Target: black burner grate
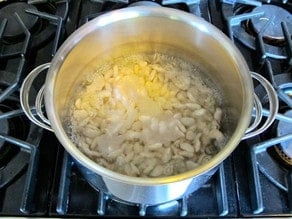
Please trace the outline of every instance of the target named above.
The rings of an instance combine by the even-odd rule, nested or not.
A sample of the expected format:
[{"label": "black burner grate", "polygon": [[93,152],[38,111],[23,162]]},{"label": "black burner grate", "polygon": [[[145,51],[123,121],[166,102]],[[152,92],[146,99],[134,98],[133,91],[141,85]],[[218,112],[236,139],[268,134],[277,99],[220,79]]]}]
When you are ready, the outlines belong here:
[{"label": "black burner grate", "polygon": [[[232,170],[231,161],[229,160],[220,165],[219,169],[209,181],[202,188],[188,196],[181,199],[172,201],[158,205],[150,206],[142,204],[125,202],[101,191],[97,191],[91,188],[90,186],[79,172],[72,159],[66,152],[63,157],[63,162],[61,166],[61,173],[59,184],[55,184],[56,203],[51,206],[52,208],[56,207],[56,212],[61,215],[72,216],[82,216],[86,212],[88,216],[101,215],[116,215],[149,216],[193,216],[198,215],[202,217],[216,216],[229,216],[233,217],[237,215],[237,206],[234,205],[235,201],[235,188],[232,184]],[[90,199],[90,203],[83,202]]]},{"label": "black burner grate", "polygon": [[[46,135],[43,130],[29,122],[20,106],[19,95],[19,88],[23,79],[27,73],[28,66],[32,67],[33,48],[40,45],[36,42],[45,30],[37,30],[33,27],[37,22],[47,23],[52,23],[54,27],[53,33],[57,33],[50,53],[54,55],[58,46],[61,41],[63,20],[59,15],[52,15],[41,12],[36,9],[43,6],[37,6],[29,5],[23,2],[10,2],[8,3],[0,3],[0,91],[0,122],[7,125],[0,130],[1,151],[0,182],[0,215],[15,215],[28,214],[43,215],[47,213],[47,209],[50,185],[50,177],[54,168],[54,160],[47,160],[46,156],[55,157],[56,150],[56,146],[52,145],[48,152],[41,143]],[[18,27],[16,31],[17,36],[12,36],[14,28],[13,25]],[[68,9],[68,1],[62,1],[62,7],[66,4]],[[3,10],[15,13],[1,13]],[[66,15],[69,10],[62,12]],[[56,9],[55,13],[61,12]],[[43,41],[49,39],[46,37]],[[42,171],[47,172],[44,175]]]}]

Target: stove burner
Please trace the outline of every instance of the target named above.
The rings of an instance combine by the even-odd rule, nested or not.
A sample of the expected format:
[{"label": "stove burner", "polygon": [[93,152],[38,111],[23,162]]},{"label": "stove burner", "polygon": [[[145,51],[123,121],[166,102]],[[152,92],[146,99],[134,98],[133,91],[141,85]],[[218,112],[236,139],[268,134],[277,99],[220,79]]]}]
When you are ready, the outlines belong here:
[{"label": "stove burner", "polygon": [[[29,126],[25,124],[24,117],[20,116],[17,115],[19,115],[15,110],[19,107],[17,102],[14,102],[18,100],[17,99],[9,98],[11,99],[6,100],[0,104],[0,134],[10,136],[24,140],[27,135],[29,130]],[[17,153],[19,149],[17,147],[13,147],[13,145],[8,143],[7,141],[0,139],[0,168],[10,161],[13,156]],[[15,116],[11,115],[11,112],[15,112]]]},{"label": "stove burner", "polygon": [[[292,164],[292,141],[285,141],[281,143],[279,148],[278,146],[276,150],[281,157],[283,159],[289,163],[290,164]],[[284,121],[280,121],[278,125],[277,131],[277,135],[280,136],[286,135],[292,133],[292,124]],[[292,110],[290,110],[284,113],[285,116],[292,117]]]},{"label": "stove burner", "polygon": [[5,29],[4,34],[3,36],[9,38],[19,37],[23,34],[23,30],[21,26],[18,22],[15,16],[16,13],[21,19],[26,28],[30,30],[31,29],[35,26],[38,20],[38,17],[27,13],[26,12],[27,9],[37,10],[35,6],[20,2],[16,3],[13,3],[6,6],[0,9],[0,21],[2,21],[7,18],[7,25]]},{"label": "stove burner", "polygon": [[284,40],[284,35],[282,29],[281,23],[283,22],[292,23],[292,16],[289,12],[282,8],[274,5],[263,5],[259,7],[257,7],[251,12],[256,13],[264,12],[265,13],[261,16],[252,18],[251,21],[254,28],[257,33],[262,32],[264,38],[268,39],[279,40]]},{"label": "stove burner", "polygon": [[[259,141],[265,141],[274,138],[279,138],[288,134],[292,134],[292,123],[281,118],[281,116],[284,116],[292,118],[292,110],[284,101],[280,101],[279,115],[278,122],[275,122],[271,128],[259,136]],[[287,140],[275,145],[268,150],[268,154],[276,160],[280,165],[284,166],[288,166],[292,165],[292,141]],[[288,98],[292,98],[292,83],[291,74],[287,73],[283,73],[274,75],[274,81],[278,88],[282,90],[282,92],[286,94]],[[255,91],[262,103],[264,108],[265,108],[269,105],[266,94],[261,86],[256,86]]]},{"label": "stove burner", "polygon": [[227,23],[227,31],[229,36],[233,41],[236,39],[244,45],[251,49],[255,50],[261,58],[266,57],[277,59],[282,59],[287,60],[289,57],[289,53],[284,46],[289,44],[289,32],[288,27],[292,20],[290,9],[284,9],[285,5],[282,7],[271,4],[264,4],[255,8],[253,7],[242,4],[231,4],[223,3],[221,6],[222,13]]}]

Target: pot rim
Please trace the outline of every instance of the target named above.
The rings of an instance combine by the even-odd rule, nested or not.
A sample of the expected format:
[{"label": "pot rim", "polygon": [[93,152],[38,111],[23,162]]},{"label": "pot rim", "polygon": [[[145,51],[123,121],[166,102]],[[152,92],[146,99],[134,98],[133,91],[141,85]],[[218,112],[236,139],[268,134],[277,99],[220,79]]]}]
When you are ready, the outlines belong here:
[{"label": "pot rim", "polygon": [[[135,6],[121,9],[106,13],[90,21],[79,28],[75,32],[70,35],[57,52],[52,61],[47,76],[45,84],[45,105],[49,120],[57,138],[69,154],[80,163],[92,171],[104,177],[129,184],[148,186],[152,186],[173,183],[184,180],[190,179],[205,173],[218,165],[232,153],[241,140],[249,124],[251,116],[253,104],[253,86],[248,67],[242,55],[229,38],[222,32],[214,26],[201,18],[191,14],[171,8],[144,6]],[[61,120],[57,114],[54,103],[54,85],[60,68],[66,57],[79,41],[96,29],[101,28],[109,24],[123,20],[131,19],[145,16],[158,16],[181,21],[190,25],[204,32],[216,32],[211,36],[219,41],[224,43],[225,48],[230,52],[232,57],[236,60],[238,65],[241,70],[242,74],[240,75],[245,89],[243,93],[244,96],[241,115],[237,126],[233,134],[225,146],[209,161],[192,170],[179,174],[165,177],[149,178],[127,176],[102,167],[82,153],[70,140],[62,126]]]}]

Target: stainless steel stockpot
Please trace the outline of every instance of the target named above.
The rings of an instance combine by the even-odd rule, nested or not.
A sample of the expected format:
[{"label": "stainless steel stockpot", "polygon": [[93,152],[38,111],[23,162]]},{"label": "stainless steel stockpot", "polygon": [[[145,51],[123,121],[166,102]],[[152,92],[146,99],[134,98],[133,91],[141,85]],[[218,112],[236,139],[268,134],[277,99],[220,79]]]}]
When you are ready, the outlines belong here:
[{"label": "stainless steel stockpot", "polygon": [[[45,64],[33,70],[24,81],[21,90],[21,104],[28,117],[37,124],[49,130],[53,131],[60,142],[75,161],[84,175],[95,188],[100,189],[122,200],[135,203],[142,203],[150,205],[162,203],[179,198],[195,190],[204,184],[216,170],[221,162],[232,153],[242,139],[256,135],[266,129],[273,121],[278,108],[278,102],[274,91],[270,84],[262,77],[255,73],[251,73],[243,57],[230,40],[218,29],[209,23],[198,17],[175,9],[161,7],[141,6],[135,6],[106,13],[92,20],[75,31],[62,45],[50,64]],[[224,100],[224,107],[230,121],[225,129],[229,130],[229,140],[219,153],[206,163],[193,170],[177,175],[167,177],[151,178],[132,177],[120,174],[102,167],[84,155],[66,134],[66,125],[63,121],[68,109],[68,105],[77,85],[82,79],[84,75],[94,71],[99,60],[104,60],[135,52],[152,52],[155,51],[168,52],[181,55],[196,61],[207,70],[209,77],[223,89],[222,96]],[[253,105],[257,116],[261,114],[261,107],[258,99],[254,94],[252,77],[260,82],[267,91],[270,98],[270,115],[263,127],[253,132],[245,133],[259,124],[260,120],[256,115],[252,128],[248,128],[252,119]],[[36,76],[46,68],[48,68],[45,84],[37,96],[36,105],[38,115],[42,122],[30,110],[28,103],[28,90]],[[45,119],[41,109],[41,101],[43,94],[48,121]]]}]

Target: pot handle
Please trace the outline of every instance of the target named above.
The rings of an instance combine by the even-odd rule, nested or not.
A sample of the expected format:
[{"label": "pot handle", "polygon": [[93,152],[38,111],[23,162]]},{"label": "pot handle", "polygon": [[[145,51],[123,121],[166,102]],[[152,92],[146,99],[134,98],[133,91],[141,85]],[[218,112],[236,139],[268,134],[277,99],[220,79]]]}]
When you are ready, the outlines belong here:
[{"label": "pot handle", "polygon": [[257,95],[255,93],[254,96],[254,121],[246,131],[245,135],[243,136],[242,140],[250,138],[260,134],[270,127],[270,125],[274,122],[279,106],[278,97],[276,92],[273,87],[270,83],[269,81],[259,74],[254,72],[251,72],[251,74],[252,78],[258,81],[263,87],[268,95],[269,103],[269,115],[266,120],[264,124],[260,127],[258,127],[263,117],[263,114],[262,109],[263,111],[262,105]]},{"label": "pot handle", "polygon": [[44,94],[44,84],[38,92],[35,102],[35,107],[30,107],[29,102],[29,95],[31,88],[32,84],[38,75],[42,72],[50,67],[50,63],[46,63],[37,67],[30,72],[24,80],[20,89],[20,101],[22,109],[26,115],[29,119],[31,121],[37,125],[45,129],[53,132],[53,129],[51,128],[49,120],[47,119],[43,113],[42,108],[42,102]]},{"label": "pot handle", "polygon": [[[50,67],[50,63],[46,63],[37,67],[30,72],[24,80],[20,89],[20,100],[21,106],[23,110],[26,115],[32,122],[41,127],[47,130],[54,132],[50,125],[50,123],[43,113],[42,108],[42,102],[44,94],[44,84],[38,92],[35,102],[35,109],[36,113],[33,112],[34,108],[31,108],[29,104],[29,92],[31,88],[33,82],[39,74]],[[243,136],[242,140],[250,138],[258,135],[263,132],[274,122],[279,106],[277,93],[267,79],[255,72],[251,72],[252,78],[257,80],[264,88],[268,95],[269,101],[269,115],[265,122],[262,126],[258,128],[258,124],[259,125],[263,116],[262,109],[262,105],[257,95],[254,93],[254,108],[255,118],[253,122],[250,126],[246,131],[245,135]]]}]

